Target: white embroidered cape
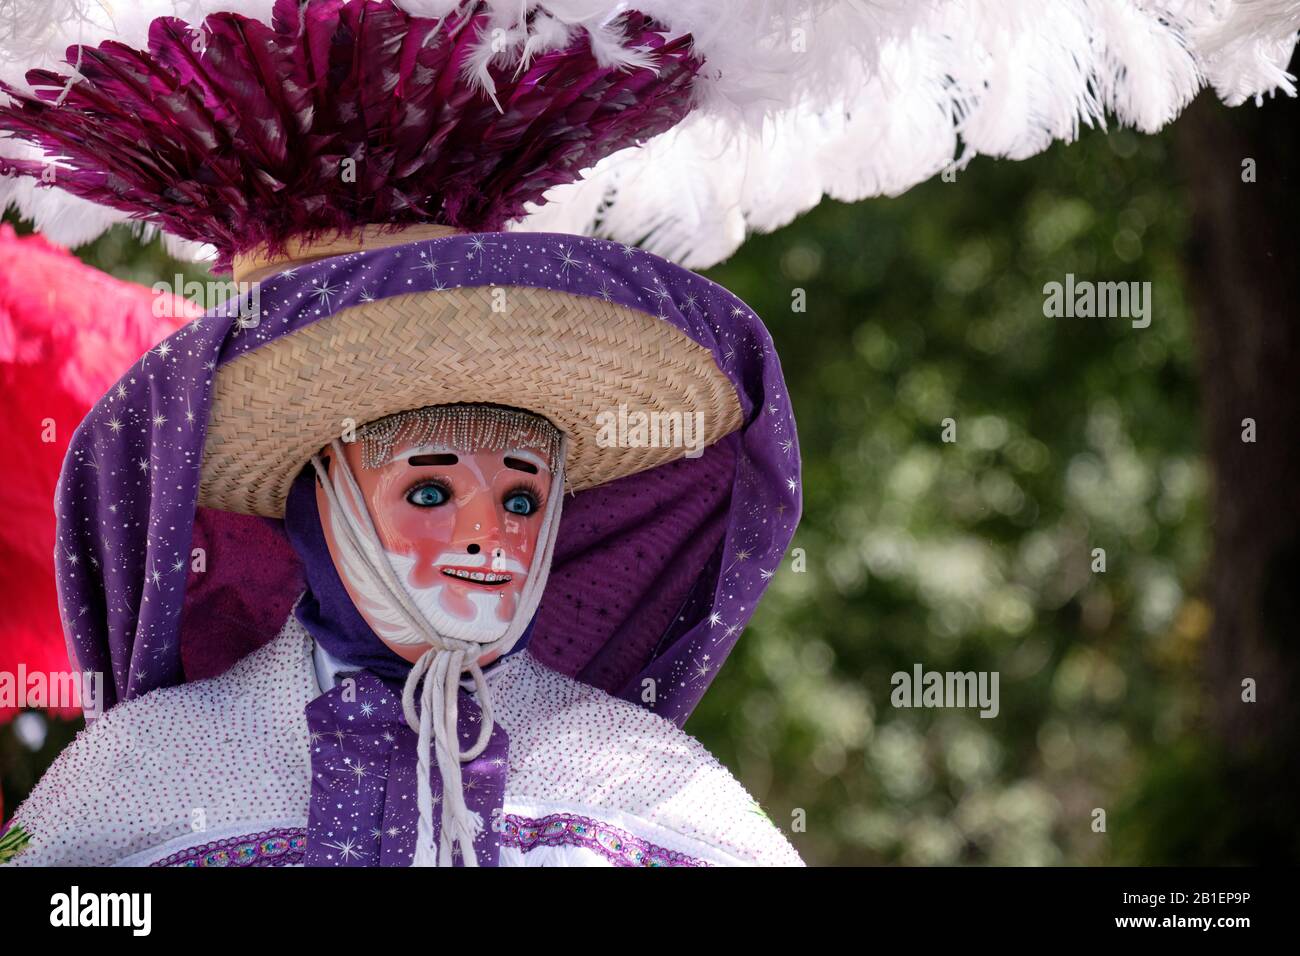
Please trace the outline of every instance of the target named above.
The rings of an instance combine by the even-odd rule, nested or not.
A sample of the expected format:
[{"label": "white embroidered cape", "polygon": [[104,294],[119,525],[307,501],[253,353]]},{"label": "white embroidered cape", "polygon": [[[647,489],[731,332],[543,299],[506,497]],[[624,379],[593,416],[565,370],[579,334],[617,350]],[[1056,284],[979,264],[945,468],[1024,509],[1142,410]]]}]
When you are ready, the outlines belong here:
[{"label": "white embroidered cape", "polygon": [[[278,637],[219,677],[156,691],[116,706],[89,726],[62,752],[15,815],[14,823],[31,835],[31,843],[11,862],[16,865],[278,865],[300,861],[309,808],[311,767],[305,705],[320,694],[311,638],[292,615]],[[613,865],[627,860],[607,847],[613,842],[669,851],[693,862],[717,865],[801,865],[799,855],[738,781],[694,739],[665,719],[546,668],[524,651],[501,663],[491,678],[496,719],[511,737],[504,814],[536,827],[558,819],[582,818],[593,839],[556,845],[503,845],[500,865]]]}]

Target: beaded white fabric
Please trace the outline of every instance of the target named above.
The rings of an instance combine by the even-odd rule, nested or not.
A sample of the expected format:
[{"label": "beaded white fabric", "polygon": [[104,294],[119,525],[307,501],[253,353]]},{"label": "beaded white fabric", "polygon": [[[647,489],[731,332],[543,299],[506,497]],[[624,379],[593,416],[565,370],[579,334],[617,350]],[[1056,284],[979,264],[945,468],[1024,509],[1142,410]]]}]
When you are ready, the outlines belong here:
[{"label": "beaded white fabric", "polygon": [[31,843],[11,861],[16,865],[107,865],[192,834],[194,844],[206,841],[208,831],[224,831],[258,821],[306,819],[310,781],[310,762],[304,705],[320,694],[312,669],[311,642],[301,634],[283,634],[218,677],[155,691],[114,706],[79,734],[59,755],[15,814],[14,822],[30,833]]},{"label": "beaded white fabric", "polygon": [[509,733],[511,742],[507,791],[509,803],[530,808],[524,816],[540,817],[539,806],[550,812],[563,808],[614,824],[622,816],[626,829],[651,842],[692,856],[690,848],[674,845],[679,837],[707,849],[699,854],[712,862],[766,865],[802,865],[797,853],[740,783],[700,743],[666,719],[545,667],[525,651],[506,663],[514,663],[493,681],[494,717]]},{"label": "beaded white fabric", "polygon": [[[303,707],[321,692],[312,640],[292,614],[279,637],[219,677],[153,692],[116,706],[79,735],[59,756],[14,817],[32,840],[10,865],[74,865],[149,864],[183,848],[226,836],[306,825],[310,794],[309,738]],[[524,651],[501,662],[490,677],[497,719],[512,737],[504,813],[534,820],[558,813],[598,820],[668,850],[718,865],[802,865],[795,851],[737,780],[698,743],[669,721],[546,668]],[[581,848],[537,846],[527,851],[504,848],[502,865],[608,865],[599,856]]]},{"label": "beaded white fabric", "polygon": [[502,451],[514,447],[529,447],[543,449],[549,469],[554,470],[559,451],[560,431],[546,419],[528,411],[485,404],[462,404],[452,403],[407,410],[371,422],[358,429],[357,436],[362,444],[362,464],[364,468],[380,468],[390,460],[395,449],[403,444],[447,446],[472,454],[481,451]]}]

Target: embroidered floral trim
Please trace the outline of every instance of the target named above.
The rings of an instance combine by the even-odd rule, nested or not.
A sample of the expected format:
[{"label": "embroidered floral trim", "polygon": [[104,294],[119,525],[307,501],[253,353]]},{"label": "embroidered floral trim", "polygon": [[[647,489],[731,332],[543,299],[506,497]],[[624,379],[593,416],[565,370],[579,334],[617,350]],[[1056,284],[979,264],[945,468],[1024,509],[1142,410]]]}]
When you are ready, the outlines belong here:
[{"label": "embroidered floral trim", "polygon": [[526,853],[539,846],[576,846],[596,852],[618,867],[706,867],[712,865],[705,861],[655,845],[628,832],[598,820],[567,813],[556,813],[536,820],[506,813],[502,827],[502,845],[517,848]]},{"label": "embroidered floral trim", "polygon": [[[541,846],[574,846],[591,850],[620,867],[708,867],[708,862],[656,845],[610,824],[575,814],[557,813],[536,820],[508,813],[504,818],[501,844],[527,852]],[[307,832],[300,828],[287,828],[217,841],[177,852],[151,865],[157,867],[263,867],[302,864],[305,853]]]},{"label": "embroidered floral trim", "polygon": [[0,864],[7,863],[21,853],[29,844],[31,837],[21,826],[14,825],[0,836]]},{"label": "embroidered floral trim", "polygon": [[265,867],[302,864],[306,846],[306,831],[301,828],[286,828],[221,840],[180,851],[151,865],[157,867]]}]

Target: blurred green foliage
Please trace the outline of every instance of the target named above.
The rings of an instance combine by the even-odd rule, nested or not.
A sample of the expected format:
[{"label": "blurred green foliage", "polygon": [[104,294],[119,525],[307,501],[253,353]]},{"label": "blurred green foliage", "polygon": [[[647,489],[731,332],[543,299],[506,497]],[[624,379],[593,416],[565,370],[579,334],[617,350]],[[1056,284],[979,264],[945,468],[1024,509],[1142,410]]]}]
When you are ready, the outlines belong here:
[{"label": "blurred green foliage", "polygon": [[[785,831],[813,864],[1068,864],[1169,862],[1195,834],[1152,835],[1153,800],[1181,786],[1196,763],[1200,696],[1195,673],[1210,616],[1196,587],[1206,562],[1206,481],[1200,453],[1190,321],[1178,264],[1188,219],[1165,139],[1115,131],[1017,163],[979,160],[952,181],[933,180],[900,198],[845,205],[829,202],[774,235],[754,237],[735,258],[708,273],[753,305],[772,330],[796,410],[804,468],[804,518],[794,542],[807,561],[801,572],[786,558],[752,624],[687,728],[736,773]],[[1001,714],[982,720],[975,710],[903,710],[890,706],[891,675],[920,663],[928,670],[999,671]],[[1136,330],[1124,319],[1045,319],[1043,285],[1067,275],[1099,281],[1151,281],[1154,305],[1151,327]],[[122,229],[81,251],[87,262],[148,285],[180,268],[154,243],[144,248]],[[1106,573],[1092,572],[1093,548],[1105,548]],[[945,418],[956,420],[957,442],[940,441]],[[1093,832],[1095,808],[1107,810],[1108,833]],[[16,757],[9,729],[0,728],[7,757]],[[806,293],[806,312],[791,309],[799,289]],[[48,746],[27,763],[48,761]],[[1164,773],[1172,784],[1148,789]]]},{"label": "blurred green foliage", "polygon": [[[787,558],[751,626],[687,727],[741,777],[785,830],[806,819],[793,838],[809,863],[1032,864],[1151,862],[1164,851],[1149,841],[1115,839],[1117,825],[1144,832],[1133,789],[1145,785],[1144,771],[1198,733],[1196,669],[1210,617],[1196,590],[1207,556],[1205,469],[1201,460],[1190,318],[1178,263],[1188,221],[1166,140],[1115,130],[1016,164],[979,160],[950,182],[934,179],[899,198],[846,205],[827,202],[783,231],[750,240],[740,255],[709,274],[753,305],[772,330],[794,403],[804,464],[804,516],[793,545],[807,556],[803,574]],[[920,663],[929,671],[999,671],[1001,713],[985,720],[973,710],[896,709],[890,704],[891,675]],[[1151,281],[1153,305],[1149,329],[1121,319],[1043,317],[1044,285],[1069,274],[1096,281]],[[1105,549],[1106,573],[1092,572],[1094,548]],[[955,420],[957,441],[941,441],[942,421]],[[796,289],[806,290],[807,312],[791,310]],[[1097,808],[1107,811],[1107,833],[1093,832]]]}]

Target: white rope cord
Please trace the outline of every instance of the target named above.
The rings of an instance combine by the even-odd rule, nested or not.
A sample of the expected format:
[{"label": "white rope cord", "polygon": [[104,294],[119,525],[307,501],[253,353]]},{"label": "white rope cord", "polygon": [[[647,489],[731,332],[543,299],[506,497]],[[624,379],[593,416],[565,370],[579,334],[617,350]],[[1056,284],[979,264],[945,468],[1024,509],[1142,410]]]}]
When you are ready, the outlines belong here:
[{"label": "white rope cord", "polygon": [[[478,866],[473,843],[483,829],[480,815],[470,810],[464,798],[460,764],[478,757],[489,743],[493,727],[491,694],[477,660],[489,652],[508,653],[530,622],[542,597],[551,565],[562,506],[567,437],[561,436],[538,542],[516,612],[503,636],[487,644],[454,639],[439,633],[409,597],[386,556],[361,491],[338,440],[331,442],[335,467],[328,470],[319,455],[311,458],[330,506],[336,544],[367,578],[374,591],[388,600],[416,638],[430,647],[414,664],[403,688],[403,709],[409,726],[417,733],[417,799],[420,812],[413,866],[451,866],[458,849],[466,866]],[[458,698],[461,674],[469,671],[482,714],[478,739],[468,751],[458,750]],[[430,751],[436,760],[443,786],[440,838],[436,855],[433,846],[433,805],[430,771]],[[356,507],[347,507],[341,498],[346,494]],[[418,689],[421,702],[418,712],[414,703]]]}]

